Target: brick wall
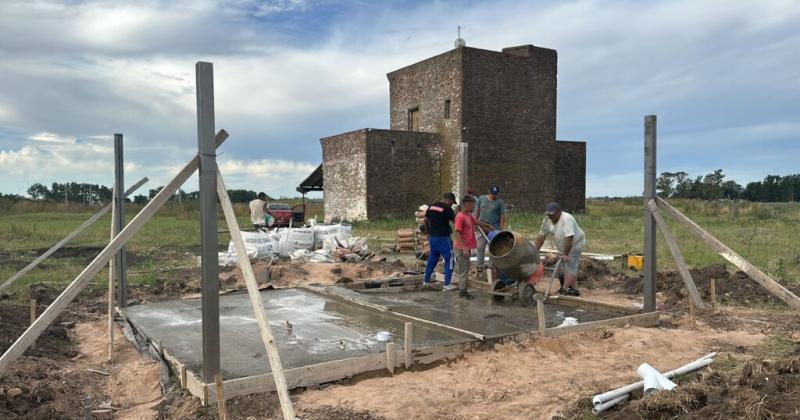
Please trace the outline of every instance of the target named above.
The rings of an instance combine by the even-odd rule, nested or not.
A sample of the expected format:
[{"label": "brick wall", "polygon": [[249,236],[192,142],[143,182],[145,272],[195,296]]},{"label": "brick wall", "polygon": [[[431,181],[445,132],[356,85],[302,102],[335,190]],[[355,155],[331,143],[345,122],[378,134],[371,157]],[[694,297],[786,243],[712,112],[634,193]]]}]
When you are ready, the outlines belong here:
[{"label": "brick wall", "polygon": [[414,132],[394,130],[380,130],[370,129],[366,135],[367,151],[367,214],[370,219],[388,216],[410,216],[419,205],[431,202],[435,198],[441,195],[440,184],[440,161],[441,157],[440,136],[434,133]]},{"label": "brick wall", "polygon": [[556,168],[556,201],[560,203],[562,207],[569,212],[581,212],[585,211],[585,201],[586,193],[585,189],[586,171],[586,143],[574,141],[556,141],[557,156],[555,164]]},{"label": "brick wall", "polygon": [[463,47],[463,140],[469,143],[469,185],[483,194],[493,182],[501,186],[501,196],[516,209],[539,211],[549,201],[555,199],[555,177],[556,87],[557,55],[555,50],[528,46],[510,48],[500,52]]},{"label": "brick wall", "polygon": [[367,131],[365,129],[328,137],[320,139],[322,148],[324,183],[324,203],[326,220],[338,219],[359,220],[367,218],[367,150],[366,143]]},{"label": "brick wall", "polygon": [[[455,190],[458,174],[457,165],[456,144],[461,141],[462,85],[462,49],[455,49],[387,74],[390,85],[390,126],[392,130],[408,130],[408,109],[419,108],[420,116],[419,131],[437,133],[441,135],[442,159],[441,190]],[[445,118],[444,109],[446,100],[450,101],[450,118]]]}]

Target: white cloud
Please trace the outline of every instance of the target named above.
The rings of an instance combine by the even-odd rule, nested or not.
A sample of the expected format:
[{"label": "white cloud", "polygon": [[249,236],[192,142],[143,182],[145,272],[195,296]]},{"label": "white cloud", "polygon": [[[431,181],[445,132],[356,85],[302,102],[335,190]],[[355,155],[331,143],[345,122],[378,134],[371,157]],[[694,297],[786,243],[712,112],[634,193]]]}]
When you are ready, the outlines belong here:
[{"label": "white cloud", "polygon": [[632,173],[613,174],[609,175],[587,174],[587,183],[586,190],[587,197],[614,197],[639,196],[642,194],[644,183],[643,172],[630,172]]},{"label": "white cloud", "polygon": [[41,142],[59,143],[66,144],[73,144],[77,141],[75,137],[63,137],[53,133],[47,132],[42,132],[37,134],[36,134],[29,137],[30,140]]}]

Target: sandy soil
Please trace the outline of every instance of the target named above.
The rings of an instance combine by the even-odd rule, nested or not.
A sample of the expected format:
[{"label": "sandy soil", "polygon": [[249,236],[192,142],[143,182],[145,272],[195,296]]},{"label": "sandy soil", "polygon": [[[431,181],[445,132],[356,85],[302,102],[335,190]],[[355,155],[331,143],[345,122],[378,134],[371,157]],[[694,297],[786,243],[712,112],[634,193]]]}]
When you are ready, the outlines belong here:
[{"label": "sandy soil", "polygon": [[117,326],[115,335],[114,360],[110,365],[106,362],[107,356],[107,335],[106,322],[102,320],[78,324],[75,328],[75,334],[80,352],[85,358],[85,365],[97,366],[96,369],[110,373],[105,384],[111,404],[115,409],[115,418],[124,419],[156,419],[159,413],[156,407],[162,400],[159,378],[159,364],[139,353],[134,346],[123,337],[121,329]]}]

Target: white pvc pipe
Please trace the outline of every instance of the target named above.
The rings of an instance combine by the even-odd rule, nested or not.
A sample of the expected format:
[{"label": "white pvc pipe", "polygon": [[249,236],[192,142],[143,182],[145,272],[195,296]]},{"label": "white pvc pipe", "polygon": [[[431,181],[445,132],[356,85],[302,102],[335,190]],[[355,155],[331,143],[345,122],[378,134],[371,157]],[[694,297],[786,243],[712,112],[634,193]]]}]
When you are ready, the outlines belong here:
[{"label": "white pvc pipe", "polygon": [[647,363],[642,363],[637,370],[637,374],[643,379],[643,389],[645,394],[659,390],[673,390],[677,385],[660,372]]},{"label": "white pvc pipe", "polygon": [[613,399],[600,404],[594,406],[592,410],[593,414],[598,414],[605,410],[614,406],[617,404],[626,400],[629,398],[630,394],[624,394],[624,395],[617,397]]},{"label": "white pvc pipe", "polygon": [[[604,403],[617,398],[623,395],[628,394],[642,387],[644,383],[643,380],[629,385],[594,396],[592,401],[594,406],[596,407]],[[718,354],[715,352],[706,355],[688,364],[674,370],[668,372],[663,376],[670,378],[688,373],[706,366],[713,362],[713,358]]]}]

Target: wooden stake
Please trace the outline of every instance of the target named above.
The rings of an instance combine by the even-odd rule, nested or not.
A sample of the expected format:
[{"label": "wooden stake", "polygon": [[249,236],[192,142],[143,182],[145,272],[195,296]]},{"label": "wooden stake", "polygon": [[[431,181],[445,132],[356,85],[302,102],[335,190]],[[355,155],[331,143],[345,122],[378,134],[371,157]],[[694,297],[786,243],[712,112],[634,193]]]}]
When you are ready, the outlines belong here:
[{"label": "wooden stake", "polygon": [[[96,213],[77,228],[33,261],[27,266],[18,272],[4,283],[0,287],[1,292],[9,287],[27,272],[34,268],[39,264],[87,228],[111,210],[112,202]],[[128,189],[125,193],[126,197],[135,191],[150,179],[145,177]]]},{"label": "wooden stake", "polygon": [[687,265],[684,260],[681,253],[676,240],[667,224],[661,215],[654,199],[647,202],[647,208],[651,213],[661,231],[680,273],[681,277],[694,304],[701,310],[706,308],[700,296]]},{"label": "wooden stake", "polygon": [[539,332],[542,337],[546,336],[546,319],[544,303],[544,296],[540,293],[536,293],[534,296],[537,306],[537,315],[539,328]]},{"label": "wooden stake", "polygon": [[[35,321],[37,317],[37,313],[36,315],[37,310],[36,306],[37,304],[37,300],[35,299],[30,299],[30,324],[32,325]],[[30,349],[35,349],[35,340],[31,345]]]},{"label": "wooden stake", "polygon": [[223,379],[221,374],[217,374],[213,377],[215,381],[216,395],[218,405],[219,419],[222,420],[227,420],[228,417],[226,407],[226,403],[224,393],[224,386]]},{"label": "wooden stake", "polygon": [[396,344],[393,342],[388,342],[386,346],[387,366],[388,370],[393,376],[396,363]]},{"label": "wooden stake", "polygon": [[688,308],[690,324],[692,327],[696,327],[695,308],[693,302],[691,298],[688,298]]},{"label": "wooden stake", "polygon": [[412,365],[413,335],[413,324],[410,322],[406,322],[405,325],[404,348],[404,363],[406,369],[410,369]]},{"label": "wooden stake", "polygon": [[666,212],[670,216],[702,240],[721,256],[728,261],[746,273],[755,281],[764,287],[774,295],[786,303],[793,308],[800,310],[800,298],[773,279],[761,271],[709,233],[703,229],[693,221],[662,199],[657,198],[659,208]]},{"label": "wooden stake", "polygon": [[238,263],[244,277],[250,299],[259,328],[261,337],[267,353],[269,362],[276,386],[283,415],[285,419],[294,419],[295,415],[287,387],[284,371],[276,343],[270,329],[269,324],[253,270],[249,260],[235,213],[223,180],[222,174],[217,172],[217,194],[235,247]]},{"label": "wooden stake", "polygon": [[[78,295],[126,243],[132,238],[178,189],[198,168],[199,157],[195,156],[131,221],[84,269],[64,290],[55,300],[19,338],[12,344],[0,358],[0,376],[4,374],[10,364],[23,354],[26,349],[30,346],[61,313],[72,300]],[[222,129],[217,136],[217,146],[223,143],[229,135]]]},{"label": "wooden stake", "polygon": [[716,299],[716,291],[715,280],[713,277],[711,280],[710,278],[709,288],[709,292],[711,305],[713,309],[716,309],[717,304]]}]

